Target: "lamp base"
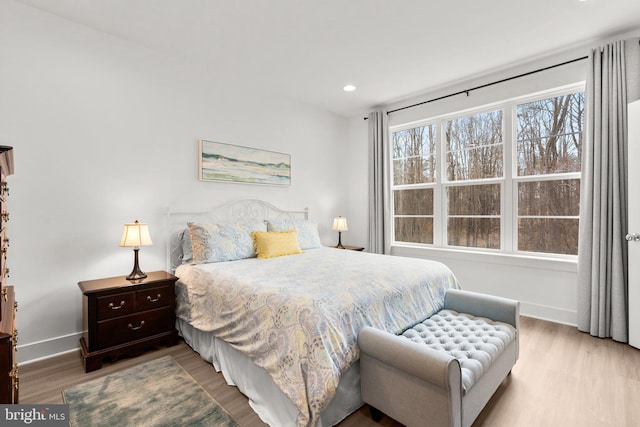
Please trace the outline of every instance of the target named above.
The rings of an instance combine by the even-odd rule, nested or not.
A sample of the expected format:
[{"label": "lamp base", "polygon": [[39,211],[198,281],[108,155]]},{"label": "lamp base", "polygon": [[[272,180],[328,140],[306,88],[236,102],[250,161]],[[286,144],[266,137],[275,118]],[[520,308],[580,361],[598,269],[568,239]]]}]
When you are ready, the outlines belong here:
[{"label": "lamp base", "polygon": [[126,279],[131,281],[143,279],[147,277],[146,273],[145,273],[140,269],[138,261],[138,254],[139,248],[134,248],[134,266],[132,271],[127,277],[126,275]]},{"label": "lamp base", "polygon": [[133,281],[135,281],[143,279],[147,277],[147,275],[143,272],[139,270],[137,271],[132,271],[132,273],[127,276],[126,275],[126,280]]},{"label": "lamp base", "polygon": [[337,248],[341,249],[345,249],[346,248],[342,245],[341,240],[341,232],[337,233],[339,234],[339,238],[338,243],[336,247]]}]

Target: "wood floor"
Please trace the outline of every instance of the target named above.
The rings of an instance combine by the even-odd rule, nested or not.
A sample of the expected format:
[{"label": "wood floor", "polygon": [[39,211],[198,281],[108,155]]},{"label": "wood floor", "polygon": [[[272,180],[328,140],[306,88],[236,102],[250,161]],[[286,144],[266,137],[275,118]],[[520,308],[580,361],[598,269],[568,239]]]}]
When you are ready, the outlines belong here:
[{"label": "wood floor", "polygon": [[[487,427],[573,427],[619,427],[640,425],[640,350],[609,340],[595,338],[577,331],[574,327],[521,317],[520,357],[511,374],[501,386],[473,425]],[[85,375],[79,351],[20,367],[20,403],[62,403],[61,391],[73,385],[169,354],[180,364],[244,427],[265,426],[249,406],[246,398],[234,387],[226,385],[222,376],[182,342],[177,346],[155,350],[138,357],[104,365],[100,370]],[[339,424],[340,427],[401,426],[386,416],[378,424],[372,420],[365,406]]]}]

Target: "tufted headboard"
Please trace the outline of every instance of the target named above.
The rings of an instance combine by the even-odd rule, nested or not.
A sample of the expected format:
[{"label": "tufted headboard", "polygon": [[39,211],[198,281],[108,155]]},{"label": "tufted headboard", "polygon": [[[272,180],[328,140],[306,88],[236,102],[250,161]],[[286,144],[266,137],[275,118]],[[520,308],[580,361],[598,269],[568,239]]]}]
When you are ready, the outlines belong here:
[{"label": "tufted headboard", "polygon": [[246,223],[271,220],[284,220],[309,219],[308,208],[301,210],[282,210],[265,201],[253,199],[244,199],[225,203],[206,211],[199,211],[167,210],[167,229],[169,233],[167,248],[167,271],[174,273],[176,268],[182,263],[183,255],[183,238],[187,222],[208,223]]}]

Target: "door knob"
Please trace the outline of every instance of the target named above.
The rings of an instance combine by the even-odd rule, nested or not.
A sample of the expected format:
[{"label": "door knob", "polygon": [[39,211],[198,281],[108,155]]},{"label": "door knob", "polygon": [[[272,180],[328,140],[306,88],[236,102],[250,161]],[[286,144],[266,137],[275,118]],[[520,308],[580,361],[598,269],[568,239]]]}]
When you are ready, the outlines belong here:
[{"label": "door knob", "polygon": [[640,241],[640,234],[634,233],[630,233],[626,235],[625,238],[628,241],[632,241],[636,242]]}]

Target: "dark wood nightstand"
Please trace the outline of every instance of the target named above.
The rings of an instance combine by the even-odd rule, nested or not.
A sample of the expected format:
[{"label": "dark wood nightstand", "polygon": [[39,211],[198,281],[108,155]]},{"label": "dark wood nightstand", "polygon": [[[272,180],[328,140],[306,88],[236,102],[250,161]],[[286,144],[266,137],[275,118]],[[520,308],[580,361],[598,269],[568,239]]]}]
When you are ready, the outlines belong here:
[{"label": "dark wood nightstand", "polygon": [[135,356],[152,347],[160,345],[172,346],[178,344],[178,335],[175,326],[175,288],[176,277],[164,271],[148,272],[146,279],[130,282],[123,276],[79,282],[78,285],[83,293],[83,333],[80,344],[86,372],[90,372],[101,368],[103,359],[108,358],[114,360],[122,356]]},{"label": "dark wood nightstand", "polygon": [[[340,248],[341,249],[357,251],[364,251],[365,248],[364,247],[352,246],[347,245],[343,245],[343,248]],[[338,248],[337,246],[331,246],[334,248]]]}]

